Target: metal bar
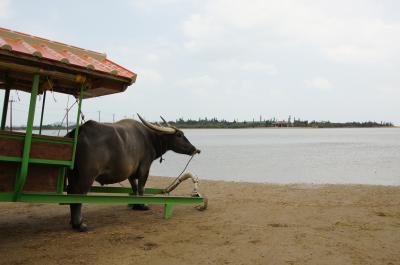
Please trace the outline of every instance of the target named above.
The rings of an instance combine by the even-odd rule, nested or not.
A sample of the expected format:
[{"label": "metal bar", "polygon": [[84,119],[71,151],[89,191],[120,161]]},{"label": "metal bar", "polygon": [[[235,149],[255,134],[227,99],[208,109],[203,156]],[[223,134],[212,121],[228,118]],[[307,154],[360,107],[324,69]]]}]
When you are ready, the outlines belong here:
[{"label": "metal bar", "polygon": [[[39,164],[58,165],[71,166],[71,161],[67,160],[55,160],[43,159],[35,158],[31,158],[27,161],[30,163],[35,164]],[[0,161],[15,162],[21,162],[23,159],[21,157],[7,156],[0,156]]]},{"label": "metal bar", "polygon": [[43,99],[41,111],[40,125],[39,128],[39,135],[41,135],[42,127],[44,112],[45,103],[46,99],[46,89],[43,93]]},{"label": "metal bar", "polygon": [[[40,142],[55,143],[72,145],[74,144],[72,140],[69,138],[64,138],[60,137],[59,139],[45,138],[40,138],[40,136],[34,135],[32,137],[32,142]],[[0,132],[0,138],[14,139],[18,139],[20,140],[24,139],[24,136],[26,135],[20,134],[22,135],[10,134],[6,133],[4,134]]]},{"label": "metal bar", "polygon": [[[90,190],[90,192],[95,193],[119,193],[130,194],[132,191],[132,189],[128,187],[108,187],[92,186]],[[144,190],[144,194],[154,194],[152,195],[158,194],[162,194],[163,189],[155,188],[147,188]]]},{"label": "metal bar", "polygon": [[67,160],[52,160],[46,159],[30,158],[29,161],[29,163],[38,164],[58,165],[72,166],[71,165],[71,161]]},{"label": "metal bar", "polygon": [[29,109],[27,125],[26,133],[25,137],[22,157],[21,168],[20,173],[16,180],[14,200],[17,201],[19,197],[25,183],[28,172],[29,158],[30,151],[31,145],[34,116],[35,112],[36,100],[38,92],[39,82],[40,78],[39,74],[35,74],[33,78],[32,90],[31,93]]},{"label": "metal bar", "polygon": [[64,139],[60,137],[60,139],[54,139],[38,138],[37,136],[33,136],[32,141],[33,142],[40,142],[55,143],[64,144],[73,145],[73,143],[70,138],[66,138]]},{"label": "metal bar", "polygon": [[21,157],[7,156],[0,156],[0,161],[15,162],[21,162],[22,160],[22,158]]},{"label": "metal bar", "polygon": [[86,195],[68,194],[68,195],[52,193],[21,193],[19,201],[23,202],[40,203],[93,203],[116,204],[200,204],[204,202],[204,199],[201,197],[187,197],[157,196],[113,196],[109,195],[105,196],[97,195]]},{"label": "metal bar", "polygon": [[0,192],[0,202],[9,202],[13,201],[14,193],[12,192]]},{"label": "metal bar", "polygon": [[1,130],[3,130],[5,129],[7,114],[8,108],[8,104],[10,93],[10,89],[7,87],[5,91],[4,99],[3,103],[3,107],[1,123]]},{"label": "metal bar", "polygon": [[78,109],[77,113],[76,124],[74,135],[74,141],[72,157],[70,169],[72,170],[74,167],[76,151],[78,136],[79,128],[80,124],[79,120],[80,121],[81,108],[83,97],[84,83],[82,83],[81,86],[79,97]]},{"label": "metal bar", "polygon": [[20,135],[6,134],[2,134],[0,131],[0,138],[15,139],[20,139],[20,140],[24,139],[24,135]]},{"label": "metal bar", "polygon": [[59,169],[59,173],[57,177],[57,190],[56,190],[58,194],[62,194],[64,190],[64,181],[65,173],[65,169],[66,168],[62,167]]},{"label": "metal bar", "polygon": [[164,207],[164,217],[165,219],[169,219],[172,215],[173,209],[173,204],[165,204]]}]

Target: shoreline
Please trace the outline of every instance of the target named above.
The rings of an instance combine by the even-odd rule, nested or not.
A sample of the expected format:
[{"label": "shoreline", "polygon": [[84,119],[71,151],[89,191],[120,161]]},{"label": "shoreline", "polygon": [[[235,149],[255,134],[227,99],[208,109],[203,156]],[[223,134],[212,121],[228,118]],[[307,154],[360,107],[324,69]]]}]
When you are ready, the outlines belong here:
[{"label": "shoreline", "polygon": [[[204,179],[199,178],[199,183],[204,182],[220,182],[230,184],[228,183],[247,184],[261,184],[281,186],[360,186],[383,187],[399,187],[400,189],[400,183],[398,184],[377,184],[355,183],[318,183],[296,182],[288,183],[266,182],[248,181],[226,180]],[[164,176],[152,175],[148,177],[150,178],[153,177],[157,178],[170,179],[172,183],[172,181],[177,177]],[[128,181],[127,184],[125,185],[129,185]]]},{"label": "shoreline", "polygon": [[[198,130],[203,129],[215,129],[220,130],[231,129],[235,130],[240,129],[377,129],[400,128],[400,126],[394,125],[396,126],[388,126],[366,127],[302,127],[298,126],[294,127],[234,127],[230,128],[208,127],[179,127],[179,129],[183,129],[187,130],[194,129]],[[56,131],[60,130],[64,131],[68,128],[42,128],[42,131]],[[27,128],[13,128],[13,130],[18,131],[22,131],[26,129]],[[40,129],[38,128],[33,128],[34,131],[38,131]],[[72,129],[76,127],[72,126],[68,129]],[[9,131],[9,128],[4,129]]]}]

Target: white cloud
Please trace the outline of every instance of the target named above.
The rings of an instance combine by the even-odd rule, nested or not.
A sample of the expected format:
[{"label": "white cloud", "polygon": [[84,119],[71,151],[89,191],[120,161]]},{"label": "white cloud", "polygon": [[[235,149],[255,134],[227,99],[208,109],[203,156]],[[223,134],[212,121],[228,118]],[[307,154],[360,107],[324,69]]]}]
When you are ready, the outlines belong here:
[{"label": "white cloud", "polygon": [[152,63],[158,63],[160,59],[159,55],[158,55],[154,53],[151,53],[147,54],[146,58],[147,62]]},{"label": "white cloud", "polygon": [[[372,1],[294,1],[290,0],[274,1],[257,0],[249,1],[242,1],[214,0],[206,2],[204,9],[189,17],[183,24],[182,30],[186,37],[185,47],[190,51],[198,51],[210,49],[226,49],[238,43],[245,44],[250,49],[261,43],[275,43],[289,45],[304,45],[318,49],[329,59],[340,62],[359,63],[384,61],[391,58],[391,55],[397,51],[400,44],[400,22],[386,20],[384,6]],[[243,44],[237,46],[243,48]]]},{"label": "white cloud", "polygon": [[133,7],[148,11],[156,7],[162,6],[163,5],[167,5],[176,4],[182,1],[180,0],[132,0],[130,2]]},{"label": "white cloud", "polygon": [[146,85],[157,85],[161,84],[163,80],[163,76],[157,71],[153,69],[140,69],[137,74],[138,74],[137,83],[142,83]]},{"label": "white cloud", "polygon": [[267,64],[259,62],[245,62],[243,65],[243,69],[247,71],[254,72],[261,72],[270,75],[276,75],[278,72],[277,67],[271,64]]},{"label": "white cloud", "polygon": [[333,85],[330,81],[322,77],[316,77],[309,80],[305,80],[305,84],[307,87],[316,89],[322,91],[329,91],[332,89]]},{"label": "white cloud", "polygon": [[176,82],[177,86],[186,88],[197,87],[213,88],[217,83],[217,81],[213,78],[208,75],[200,75],[202,76],[198,76],[186,78],[180,80]]},{"label": "white cloud", "polygon": [[197,96],[205,96],[211,92],[212,92],[216,87],[217,89],[218,81],[208,75],[200,75],[202,76],[197,76],[185,78],[180,80],[176,82],[176,86],[187,91],[191,91],[192,92]]},{"label": "white cloud", "polygon": [[257,73],[269,75],[274,75],[278,74],[278,70],[276,66],[274,64],[257,61],[245,61],[233,58],[229,59],[221,60],[214,62],[213,63],[213,67],[217,70],[221,72],[239,72],[244,71],[253,73]]},{"label": "white cloud", "polygon": [[10,11],[9,0],[0,0],[0,19],[4,19],[10,17]]}]

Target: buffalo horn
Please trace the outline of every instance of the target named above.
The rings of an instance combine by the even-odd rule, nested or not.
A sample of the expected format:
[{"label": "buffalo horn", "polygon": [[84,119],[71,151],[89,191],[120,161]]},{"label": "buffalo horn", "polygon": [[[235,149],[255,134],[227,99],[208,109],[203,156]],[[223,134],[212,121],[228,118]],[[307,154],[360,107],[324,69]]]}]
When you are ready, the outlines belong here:
[{"label": "buffalo horn", "polygon": [[161,116],[160,117],[166,126],[167,125],[169,127],[173,127]]},{"label": "buffalo horn", "polygon": [[163,127],[152,124],[143,119],[139,114],[137,114],[139,118],[145,126],[155,131],[167,134],[173,134],[177,131],[175,129],[167,127]]}]

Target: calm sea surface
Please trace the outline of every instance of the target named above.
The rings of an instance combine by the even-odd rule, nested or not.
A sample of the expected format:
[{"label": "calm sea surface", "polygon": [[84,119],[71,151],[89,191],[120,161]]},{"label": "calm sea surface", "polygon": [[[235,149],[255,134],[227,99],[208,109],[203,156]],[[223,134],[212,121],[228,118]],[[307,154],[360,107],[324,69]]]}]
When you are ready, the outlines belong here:
[{"label": "calm sea surface", "polygon": [[[255,182],[286,183],[312,183],[323,184],[327,183],[400,185],[400,129],[392,128],[373,128],[371,129],[211,129],[197,129],[185,130],[185,135],[202,153],[194,158],[187,169],[202,179]],[[166,160],[161,164],[155,160],[151,169],[151,174],[156,175],[176,176],[181,172],[190,157],[183,155],[179,155],[170,151],[164,156]],[[47,134],[57,134],[57,131],[48,131]],[[65,135],[64,131],[59,135]]]},{"label": "calm sea surface", "polygon": [[[400,129],[392,128],[374,128],[370,129],[215,129],[200,129],[186,130],[185,135],[202,153],[194,158],[189,166],[188,170],[199,176],[200,179],[206,179],[236,181],[280,183],[314,183],[323,184],[328,183],[400,185]],[[155,175],[162,175],[175,176],[179,174],[190,157],[169,152],[165,156],[165,160],[161,165],[157,160],[153,164],[151,173]]]}]

